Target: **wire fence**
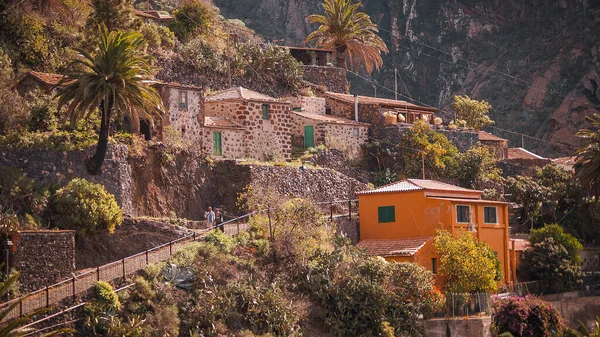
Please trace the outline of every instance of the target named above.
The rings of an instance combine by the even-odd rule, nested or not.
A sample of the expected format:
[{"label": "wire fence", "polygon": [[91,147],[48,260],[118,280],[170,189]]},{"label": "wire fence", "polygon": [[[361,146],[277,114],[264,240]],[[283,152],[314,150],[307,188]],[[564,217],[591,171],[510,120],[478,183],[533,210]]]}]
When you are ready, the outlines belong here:
[{"label": "wire fence", "polygon": [[[0,312],[14,306],[2,321],[6,321],[32,313],[43,308],[47,308],[68,298],[74,298],[92,288],[95,282],[100,281],[110,282],[125,278],[143,269],[152,264],[164,261],[191,242],[201,240],[209,230],[216,229],[217,225],[152,248],[140,253],[100,266],[57,283],[1,304]],[[263,211],[257,211],[233,219],[220,224],[226,234],[233,235],[248,228],[245,220],[249,217]]]},{"label": "wire fence", "polygon": [[491,295],[488,293],[448,293],[446,296],[446,317],[468,316],[480,313],[484,313],[488,316],[491,312]]}]

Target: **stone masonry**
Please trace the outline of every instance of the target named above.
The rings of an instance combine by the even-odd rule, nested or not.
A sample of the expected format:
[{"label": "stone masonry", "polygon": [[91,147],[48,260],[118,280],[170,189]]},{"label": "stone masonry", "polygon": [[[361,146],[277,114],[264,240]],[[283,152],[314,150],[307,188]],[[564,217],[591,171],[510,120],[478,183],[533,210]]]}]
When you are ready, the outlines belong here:
[{"label": "stone masonry", "polygon": [[[163,121],[163,126],[169,126],[178,132],[184,142],[188,145],[190,149],[198,151],[202,149],[202,137],[204,116],[203,99],[202,91],[198,88],[175,86],[171,86],[166,84],[156,85],[168,112],[168,118]],[[165,130],[162,130],[164,138]]]},{"label": "stone masonry", "polygon": [[[50,285],[70,277],[75,270],[75,231],[22,231],[13,235],[11,239],[14,245],[11,260],[11,266],[20,272],[20,276],[19,280],[22,292],[30,292],[38,289],[46,285]],[[3,250],[2,255],[6,254]]]},{"label": "stone masonry", "polygon": [[[436,131],[441,133],[445,136],[462,152],[466,151],[472,147],[478,145],[478,134],[476,131],[464,130],[437,129]],[[400,125],[398,126],[387,127],[380,129],[380,138],[394,143],[402,139],[403,134],[410,129],[410,125]]]},{"label": "stone masonry", "polygon": [[301,108],[303,112],[315,113],[320,114],[325,114],[326,108],[326,102],[325,98],[319,97],[295,96],[288,98],[291,104],[291,108],[294,109]]},{"label": "stone masonry", "polygon": [[304,73],[303,78],[307,81],[314,84],[326,86],[329,91],[340,93],[347,93],[349,89],[349,83],[346,76],[346,70],[338,67],[320,66],[312,66],[306,65],[302,66]]}]

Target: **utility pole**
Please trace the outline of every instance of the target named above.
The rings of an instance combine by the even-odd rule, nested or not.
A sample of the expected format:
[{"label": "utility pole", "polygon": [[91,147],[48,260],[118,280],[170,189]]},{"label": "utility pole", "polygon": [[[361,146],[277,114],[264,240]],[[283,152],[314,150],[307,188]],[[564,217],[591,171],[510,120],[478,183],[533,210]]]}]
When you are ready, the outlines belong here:
[{"label": "utility pole", "polygon": [[394,85],[395,100],[397,100],[398,89],[397,76],[397,68],[395,68],[394,71],[394,79],[395,87]]},{"label": "utility pole", "polygon": [[232,86],[231,69],[230,46],[230,34],[228,30],[227,33],[227,54],[228,72],[228,80],[229,88],[233,87]]},{"label": "utility pole", "polygon": [[423,151],[421,151],[422,163],[422,179],[425,180],[425,152]]},{"label": "utility pole", "polygon": [[373,85],[374,91],[374,96],[376,99],[377,95],[377,92],[376,85]]},{"label": "utility pole", "polygon": [[521,145],[523,146],[520,146],[524,149],[525,148],[524,145],[524,135],[522,132],[521,136],[521,140],[522,144]]}]

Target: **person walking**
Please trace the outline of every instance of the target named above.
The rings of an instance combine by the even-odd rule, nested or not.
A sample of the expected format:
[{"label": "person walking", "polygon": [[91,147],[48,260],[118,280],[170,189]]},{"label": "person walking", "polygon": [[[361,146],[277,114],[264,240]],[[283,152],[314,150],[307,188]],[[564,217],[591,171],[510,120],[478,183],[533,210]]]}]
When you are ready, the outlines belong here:
[{"label": "person walking", "polygon": [[216,209],[215,212],[215,223],[216,227],[224,233],[224,229],[223,222],[224,220],[222,211],[220,209]]},{"label": "person walking", "polygon": [[215,214],[212,209],[213,208],[209,206],[207,211],[204,214],[204,216],[207,222],[208,228],[209,228],[213,227],[215,220]]}]

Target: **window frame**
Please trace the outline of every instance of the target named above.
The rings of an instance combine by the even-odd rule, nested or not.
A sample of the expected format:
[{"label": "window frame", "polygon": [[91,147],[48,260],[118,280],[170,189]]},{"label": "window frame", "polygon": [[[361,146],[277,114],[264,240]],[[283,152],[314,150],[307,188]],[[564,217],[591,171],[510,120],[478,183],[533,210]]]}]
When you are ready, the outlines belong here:
[{"label": "window frame", "polygon": [[262,120],[269,120],[270,110],[270,104],[264,103],[261,105],[262,113]]},{"label": "window frame", "polygon": [[360,129],[357,127],[353,127],[353,132],[352,130],[353,134],[352,132],[353,137],[360,137]]},{"label": "window frame", "polygon": [[[393,205],[389,205],[387,206],[378,206],[378,223],[394,223],[395,221],[395,206]],[[385,212],[389,212],[390,208],[392,210],[391,214],[391,218],[389,218],[390,214],[391,213],[385,213],[383,217],[382,216],[382,211]]]},{"label": "window frame", "polygon": [[[472,214],[470,205],[457,205],[455,206],[456,216],[456,222],[460,224],[470,224],[471,222],[471,214]],[[466,222],[462,221],[459,221],[459,207],[467,207],[468,211],[467,216],[468,218]]]},{"label": "window frame", "polygon": [[[496,206],[485,206],[483,207],[484,219],[484,224],[498,225],[499,224],[498,219],[498,207]],[[495,220],[495,222],[488,222],[486,219],[487,215],[486,212],[486,208],[493,209],[495,210],[494,216]]]},{"label": "window frame", "polygon": [[[179,90],[178,103],[178,109],[181,110],[188,110],[188,91],[186,90]],[[183,107],[182,105],[183,103]]]}]

